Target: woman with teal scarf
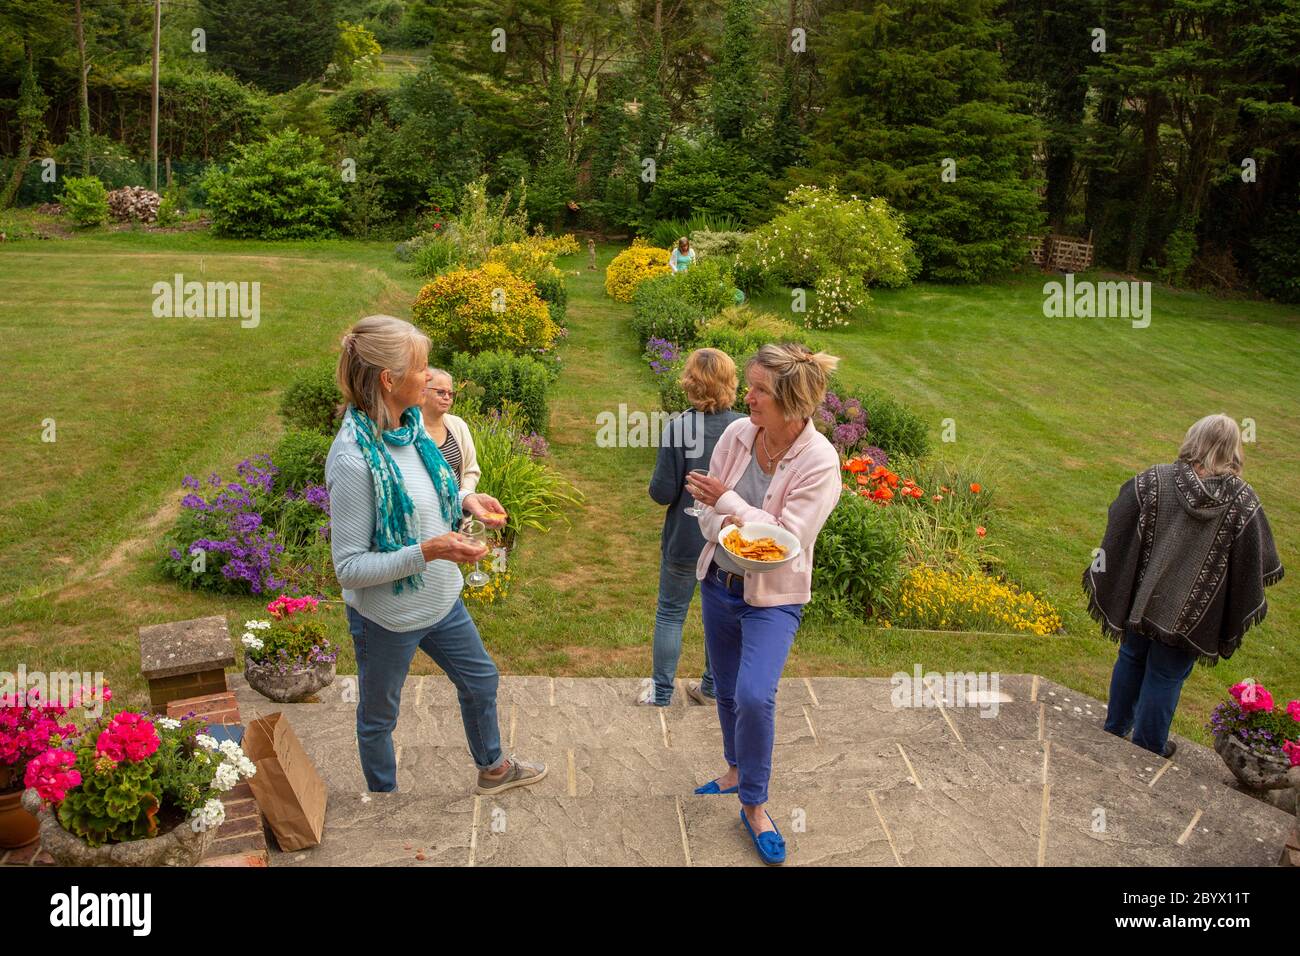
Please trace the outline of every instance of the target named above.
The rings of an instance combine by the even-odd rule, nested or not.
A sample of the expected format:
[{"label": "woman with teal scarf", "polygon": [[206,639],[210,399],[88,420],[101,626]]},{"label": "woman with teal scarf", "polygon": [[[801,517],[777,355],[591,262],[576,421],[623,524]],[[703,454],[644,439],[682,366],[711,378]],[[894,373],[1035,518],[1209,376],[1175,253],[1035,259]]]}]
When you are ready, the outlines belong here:
[{"label": "woman with teal scarf", "polygon": [[336,379],[348,406],[326,461],[326,483],[330,498],[332,555],[354,641],[358,673],[357,737],[362,772],[371,791],[394,791],[399,785],[392,734],[397,722],[402,689],[417,648],[430,656],[446,673],[456,688],[468,744],[478,770],[477,793],[491,794],[541,781],[547,768],[502,752],[497,717],[498,673],[460,596],[464,583],[458,564],[482,560],[487,548],[457,533],[463,516],[472,515],[489,527],[502,527],[507,517],[493,496],[462,491],[450,466],[425,429],[420,406],[431,375],[428,338],[411,324],[391,316],[370,316],[357,323],[343,338]]}]

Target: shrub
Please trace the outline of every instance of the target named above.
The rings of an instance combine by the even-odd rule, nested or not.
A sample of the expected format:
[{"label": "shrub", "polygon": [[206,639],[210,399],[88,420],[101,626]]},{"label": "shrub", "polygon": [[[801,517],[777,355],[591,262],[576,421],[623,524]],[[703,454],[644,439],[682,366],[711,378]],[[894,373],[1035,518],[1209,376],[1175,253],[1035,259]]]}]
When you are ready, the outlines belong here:
[{"label": "shrub", "polygon": [[711,347],[727,352],[737,363],[738,369],[765,344],[798,343],[816,351],[819,347],[808,335],[806,331],[772,313],[757,311],[747,305],[733,306],[724,309],[699,327],[695,347]]},{"label": "shrub", "polygon": [[727,215],[716,215],[697,213],[685,219],[664,219],[656,221],[639,233],[651,244],[669,249],[683,236],[687,236],[694,245],[698,236],[709,234],[741,234],[742,225],[739,220]]},{"label": "shrub", "polygon": [[929,453],[930,441],[926,424],[918,415],[885,393],[874,389],[860,396],[861,405],[866,410],[868,421],[868,438],[871,444],[878,445],[892,456],[906,456],[918,459],[923,458]]},{"label": "shrub", "polygon": [[67,178],[64,182],[64,190],[59,200],[68,216],[77,224],[83,226],[105,224],[110,216],[106,190],[103,183],[95,176]]},{"label": "shrub", "polygon": [[539,297],[533,284],[516,276],[500,263],[488,263],[477,269],[456,269],[439,276],[421,289],[413,307],[413,322],[431,338],[433,355],[440,359],[453,352],[478,352],[495,349],[517,352],[551,348],[559,332],[544,301]]},{"label": "shrub", "polygon": [[738,254],[748,234],[740,231],[715,231],[700,229],[689,234],[690,242],[700,258],[716,257],[733,257]]},{"label": "shrub", "polygon": [[638,239],[629,248],[622,251],[611,261],[606,271],[605,292],[618,301],[630,302],[636,288],[643,280],[656,276],[669,274],[669,250],[644,244]]},{"label": "shrub", "polygon": [[500,351],[490,351],[473,355],[460,352],[453,357],[450,370],[456,382],[468,380],[482,390],[478,405],[484,410],[500,409],[510,402],[518,406],[519,424],[524,431],[546,432],[548,425],[547,389],[549,382],[549,374],[544,364],[529,356]]},{"label": "shrub", "polygon": [[714,315],[723,309],[736,304],[734,278],[731,267],[725,260],[713,259],[709,260],[699,260],[685,272],[671,277],[679,284],[681,294],[689,301],[697,305],[706,317]]},{"label": "shrub", "polygon": [[1300,302],[1300,214],[1292,203],[1291,208],[1278,209],[1264,220],[1258,233],[1250,242],[1255,253],[1254,262],[1257,285],[1262,293],[1281,302]]},{"label": "shrub", "polygon": [[495,409],[486,415],[474,414],[467,416],[482,474],[477,490],[495,497],[505,509],[508,515],[504,538],[507,546],[512,545],[519,532],[525,528],[545,532],[558,520],[568,523],[568,514],[584,500],[581,492],[535,457],[520,439],[528,427],[523,421],[516,406],[507,402],[503,409]]},{"label": "shrub", "polygon": [[758,287],[773,283],[813,288],[813,307],[805,314],[809,325],[828,327],[847,324],[848,315],[869,305],[868,284],[905,285],[917,268],[917,259],[903,229],[902,217],[880,199],[842,198],[835,189],[821,190],[812,186],[801,186],[788,193],[785,207],[772,221],[752,232],[737,258],[737,271],[743,282]]},{"label": "shrub", "polygon": [[204,179],[214,230],[218,235],[243,238],[288,239],[327,237],[334,234],[343,209],[339,174],[324,161],[322,143],[291,128],[258,143],[242,146],[228,170],[210,169]]},{"label": "shrub", "polygon": [[563,328],[565,324],[567,315],[567,287],[563,276],[558,269],[553,269],[543,275],[535,282],[538,294],[548,305],[551,318],[557,327]]},{"label": "shrub", "polygon": [[303,372],[286,390],[281,401],[280,412],[286,429],[310,431],[323,435],[333,436],[339,425],[338,413],[343,403],[343,398],[336,381],[335,367],[332,363],[328,365],[323,364]]},{"label": "shrub", "polygon": [[563,325],[567,304],[567,294],[563,275],[555,265],[555,261],[559,256],[578,252],[578,243],[571,234],[556,238],[535,236],[493,247],[487,257],[487,261],[502,264],[518,277],[533,282],[539,295],[550,307],[551,318],[557,325]]},{"label": "shrub", "polygon": [[333,439],[331,434],[327,435],[315,430],[291,430],[283,436],[272,453],[272,461],[279,471],[276,487],[300,492],[308,485],[323,485],[325,481],[325,464]]},{"label": "shrub", "polygon": [[435,276],[455,266],[460,261],[460,250],[458,245],[450,234],[441,229],[431,234],[423,234],[399,245],[397,253],[399,260],[411,262],[411,273],[418,277],[430,277]]},{"label": "shrub", "polygon": [[632,328],[643,345],[651,338],[662,338],[676,343],[685,350],[693,346],[701,323],[706,317],[705,311],[686,297],[684,287],[678,282],[682,277],[665,274],[639,283],[633,295],[633,309]]},{"label": "shrub", "polygon": [[845,494],[829,516],[816,541],[812,577],[812,600],[809,607],[811,613],[824,617],[867,617],[886,608],[900,576],[903,542],[887,511],[856,495]]}]

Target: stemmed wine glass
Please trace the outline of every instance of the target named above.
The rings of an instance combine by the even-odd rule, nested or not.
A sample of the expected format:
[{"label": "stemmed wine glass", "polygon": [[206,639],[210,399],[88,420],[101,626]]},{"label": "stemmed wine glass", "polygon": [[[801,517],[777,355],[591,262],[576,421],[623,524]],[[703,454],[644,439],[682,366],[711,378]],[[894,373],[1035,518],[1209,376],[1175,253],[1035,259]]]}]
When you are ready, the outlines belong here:
[{"label": "stemmed wine glass", "polygon": [[[487,528],[482,521],[472,518],[467,518],[462,522],[460,533],[467,538],[485,547],[487,543]],[[486,585],[490,580],[489,575],[479,569],[478,562],[474,562],[474,568],[466,578],[466,584],[474,589]]]},{"label": "stemmed wine glass", "polygon": [[[693,502],[692,504],[684,509],[685,513],[693,517],[698,517],[703,514],[703,509]],[[700,469],[691,469],[690,473],[702,477],[710,475],[707,469]]]}]

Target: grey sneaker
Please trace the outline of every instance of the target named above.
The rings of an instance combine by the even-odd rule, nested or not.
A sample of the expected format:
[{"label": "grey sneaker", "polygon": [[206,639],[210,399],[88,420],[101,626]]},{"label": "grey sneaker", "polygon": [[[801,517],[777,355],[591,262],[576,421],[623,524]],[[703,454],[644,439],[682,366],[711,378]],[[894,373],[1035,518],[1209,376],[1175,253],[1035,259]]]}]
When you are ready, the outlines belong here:
[{"label": "grey sneaker", "polygon": [[707,706],[716,705],[716,697],[704,694],[702,690],[700,682],[691,682],[686,684],[686,692],[689,698],[697,704]]},{"label": "grey sneaker", "polygon": [[527,786],[540,782],[547,775],[547,769],[544,763],[530,763],[519,759],[513,754],[509,754],[507,758],[509,765],[507,772],[502,777],[492,778],[480,772],[475,790],[479,794],[488,795],[497,794],[516,787]]}]

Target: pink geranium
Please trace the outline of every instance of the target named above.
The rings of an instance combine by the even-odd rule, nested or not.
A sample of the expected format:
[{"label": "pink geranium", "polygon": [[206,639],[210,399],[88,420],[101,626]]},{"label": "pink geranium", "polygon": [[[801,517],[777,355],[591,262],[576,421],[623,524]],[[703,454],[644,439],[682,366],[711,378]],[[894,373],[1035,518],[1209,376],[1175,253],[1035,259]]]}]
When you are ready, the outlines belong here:
[{"label": "pink geranium", "polygon": [[107,756],[116,762],[128,761],[135,762],[145,759],[158,749],[160,742],[158,734],[152,723],[139,713],[123,712],[114,715],[108,727],[101,732],[96,742],[97,754]]},{"label": "pink geranium", "polygon": [[77,758],[70,751],[59,749],[49,749],[31,760],[27,765],[24,777],[25,787],[34,788],[43,799],[56,802],[64,800],[68,790],[80,785],[82,781],[80,773],[73,769]]},{"label": "pink geranium", "polygon": [[1291,718],[1299,722],[1300,722],[1300,699],[1289,701],[1286,707],[1286,711]]},{"label": "pink geranium", "polygon": [[304,610],[314,611],[317,607],[319,602],[316,598],[310,596],[295,598],[282,594],[267,604],[267,611],[276,619],[286,618],[297,612]]},{"label": "pink geranium", "polygon": [[1255,711],[1271,711],[1274,705],[1271,695],[1262,685],[1255,683],[1244,686],[1238,699],[1242,710],[1248,713]]},{"label": "pink geranium", "polygon": [[1288,740],[1283,743],[1282,747],[1283,751],[1290,761],[1292,767],[1300,766],[1300,743]]}]

